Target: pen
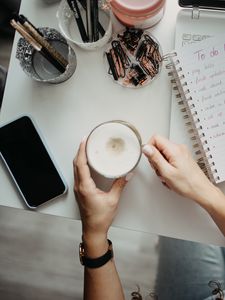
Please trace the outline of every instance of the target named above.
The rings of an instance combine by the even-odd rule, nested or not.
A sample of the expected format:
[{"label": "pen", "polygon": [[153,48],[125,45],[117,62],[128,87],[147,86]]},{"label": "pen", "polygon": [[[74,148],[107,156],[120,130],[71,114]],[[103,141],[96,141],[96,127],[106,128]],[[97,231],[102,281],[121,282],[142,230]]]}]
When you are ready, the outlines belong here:
[{"label": "pen", "polygon": [[52,57],[58,61],[65,69],[68,64],[68,61],[49,43],[43,36],[41,32],[23,15],[18,15],[16,18],[16,20],[24,26],[37,42],[41,44],[42,46],[46,48],[46,49]]},{"label": "pen", "polygon": [[89,42],[89,40],[84,26],[83,22],[78,5],[77,1],[75,0],[67,0],[67,2],[70,8],[74,13],[75,21],[76,19],[77,24],[81,37],[84,43],[85,42]]},{"label": "pen", "polygon": [[93,31],[92,23],[91,18],[91,0],[86,0],[86,22],[87,32],[89,39],[89,41],[92,41]]},{"label": "pen", "polygon": [[[103,27],[99,21],[98,20],[97,28],[98,26],[98,30],[102,37],[105,35],[105,31]],[[79,0],[80,3],[85,11],[87,10],[87,1],[91,1],[89,0]]]},{"label": "pen", "polygon": [[29,43],[33,46],[36,51],[37,51],[44,57],[53,65],[62,73],[66,72],[65,71],[65,68],[60,65],[49,53],[45,48],[41,45],[24,29],[22,25],[18,24],[13,18],[10,22],[11,26],[15,28],[15,30],[19,32],[21,36],[23,36],[27,41]]},{"label": "pen", "polygon": [[91,15],[92,31],[92,41],[96,42],[99,38],[99,34],[97,26],[98,22],[98,0],[90,0],[91,6]]}]

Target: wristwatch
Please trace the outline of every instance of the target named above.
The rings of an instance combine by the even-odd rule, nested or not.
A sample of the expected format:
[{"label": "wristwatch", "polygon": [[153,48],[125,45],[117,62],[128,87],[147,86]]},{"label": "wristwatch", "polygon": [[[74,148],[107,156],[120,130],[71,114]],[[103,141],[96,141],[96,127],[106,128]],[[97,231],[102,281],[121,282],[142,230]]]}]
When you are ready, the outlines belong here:
[{"label": "wristwatch", "polygon": [[108,238],[108,242],[109,246],[107,252],[103,255],[97,258],[90,258],[86,256],[85,255],[84,242],[80,243],[79,252],[80,260],[81,264],[89,268],[98,268],[106,264],[109,260],[113,258],[113,250],[112,243]]}]

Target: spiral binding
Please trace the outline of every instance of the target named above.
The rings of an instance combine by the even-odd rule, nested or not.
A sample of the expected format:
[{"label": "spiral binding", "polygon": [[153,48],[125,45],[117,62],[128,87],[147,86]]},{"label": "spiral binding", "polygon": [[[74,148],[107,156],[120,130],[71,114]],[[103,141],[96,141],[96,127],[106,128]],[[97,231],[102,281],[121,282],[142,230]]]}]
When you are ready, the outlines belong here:
[{"label": "spiral binding", "polygon": [[221,180],[217,174],[217,170],[213,161],[213,157],[210,153],[210,149],[207,141],[197,112],[188,88],[188,84],[185,79],[185,76],[182,72],[183,70],[181,66],[176,52],[172,52],[164,56],[163,60],[168,62],[165,68],[169,70],[168,75],[172,77],[171,81],[174,91],[176,91],[176,98],[180,107],[181,112],[183,113],[183,117],[185,121],[185,125],[188,129],[193,146],[194,152],[196,156],[197,162],[200,167],[209,179],[214,182]]}]

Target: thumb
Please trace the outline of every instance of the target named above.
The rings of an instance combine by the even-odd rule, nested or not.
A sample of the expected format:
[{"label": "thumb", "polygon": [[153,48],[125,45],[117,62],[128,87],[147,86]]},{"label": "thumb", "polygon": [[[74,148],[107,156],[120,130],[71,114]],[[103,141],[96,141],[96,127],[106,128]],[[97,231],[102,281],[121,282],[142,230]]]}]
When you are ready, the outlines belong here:
[{"label": "thumb", "polygon": [[153,167],[157,169],[162,176],[168,171],[171,167],[169,163],[165,158],[160,152],[158,149],[151,145],[147,144],[142,148],[143,152],[153,166]]},{"label": "thumb", "polygon": [[128,175],[130,175],[129,173],[126,177],[122,177],[115,180],[112,185],[110,192],[109,192],[112,196],[117,198],[118,199],[119,199],[124,188],[128,180],[125,178],[130,177],[132,177]]}]

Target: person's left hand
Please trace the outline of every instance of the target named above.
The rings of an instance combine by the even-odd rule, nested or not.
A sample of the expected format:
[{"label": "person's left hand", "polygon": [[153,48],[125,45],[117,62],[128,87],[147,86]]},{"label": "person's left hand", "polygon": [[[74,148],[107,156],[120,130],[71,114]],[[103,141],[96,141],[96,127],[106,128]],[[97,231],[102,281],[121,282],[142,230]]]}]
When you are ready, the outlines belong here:
[{"label": "person's left hand", "polygon": [[97,188],[94,181],[91,176],[89,167],[88,167],[85,149],[86,141],[82,141],[79,148],[78,152],[75,158],[73,163],[74,169],[74,176],[75,180],[74,185],[74,189],[80,212],[82,222],[83,230],[83,235],[87,237],[91,237],[93,239],[97,239],[100,237],[106,238],[108,230],[116,214],[117,209],[120,196],[127,181],[126,178],[122,178],[116,179],[113,183],[111,188],[109,192],[105,192]]}]

